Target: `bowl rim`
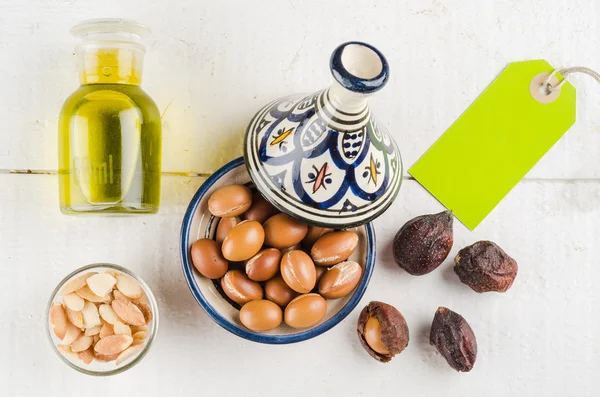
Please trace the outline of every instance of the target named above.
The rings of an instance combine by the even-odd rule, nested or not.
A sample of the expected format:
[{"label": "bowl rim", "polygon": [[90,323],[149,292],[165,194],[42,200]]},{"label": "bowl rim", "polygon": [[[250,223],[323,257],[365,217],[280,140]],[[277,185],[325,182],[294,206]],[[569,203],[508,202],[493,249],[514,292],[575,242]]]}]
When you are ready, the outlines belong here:
[{"label": "bowl rim", "polygon": [[267,344],[289,344],[304,341],[325,333],[347,317],[358,304],[365,293],[374,269],[376,255],[375,244],[376,240],[373,225],[369,223],[364,224],[367,240],[366,261],[364,267],[364,273],[354,293],[343,307],[329,319],[312,328],[288,335],[271,335],[254,332],[243,328],[232,323],[219,313],[207,300],[195,281],[194,272],[189,249],[190,237],[190,231],[193,217],[197,210],[201,200],[216,182],[227,173],[236,168],[244,165],[244,157],[239,157],[226,164],[214,173],[200,186],[190,202],[182,222],[180,251],[182,268],[187,285],[195,299],[213,321],[228,331],[242,338],[255,342]]},{"label": "bowl rim", "polygon": [[[60,359],[70,367],[81,373],[92,376],[105,377],[115,375],[124,372],[138,364],[148,353],[155,338],[158,332],[159,322],[159,315],[158,304],[152,291],[142,278],[130,270],[122,266],[111,263],[98,262],[90,264],[77,268],[64,277],[57,285],[51,294],[46,306],[45,325],[47,337],[53,349]],[[154,326],[149,327],[149,335],[143,349],[131,360],[124,365],[105,371],[97,371],[80,366],[67,359],[58,349],[53,339],[49,318],[50,310],[55,298],[66,282],[70,280],[71,278],[88,270],[98,269],[96,268],[105,268],[115,270],[123,273],[133,278],[139,283],[147,297],[153,311],[151,324]]]}]

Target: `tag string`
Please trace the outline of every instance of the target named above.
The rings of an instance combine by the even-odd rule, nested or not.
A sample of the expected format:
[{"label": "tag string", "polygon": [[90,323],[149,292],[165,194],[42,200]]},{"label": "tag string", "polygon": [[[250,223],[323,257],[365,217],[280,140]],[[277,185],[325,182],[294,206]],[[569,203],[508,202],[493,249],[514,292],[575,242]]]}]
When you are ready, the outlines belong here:
[{"label": "tag string", "polygon": [[[600,84],[600,73],[586,67],[571,67],[567,68],[559,69],[554,70],[546,80],[545,85],[550,92],[560,89],[567,81],[569,75],[575,73],[582,73],[587,75],[593,78]],[[563,80],[558,84],[554,86],[549,82],[558,72],[563,76]]]}]

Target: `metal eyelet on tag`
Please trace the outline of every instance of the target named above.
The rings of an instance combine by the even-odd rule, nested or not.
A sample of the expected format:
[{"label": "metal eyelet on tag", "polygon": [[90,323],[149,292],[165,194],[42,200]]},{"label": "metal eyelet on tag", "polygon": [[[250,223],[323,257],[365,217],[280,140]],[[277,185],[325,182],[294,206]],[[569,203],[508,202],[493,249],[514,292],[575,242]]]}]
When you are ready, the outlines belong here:
[{"label": "metal eyelet on tag", "polygon": [[[549,73],[545,72],[537,75],[532,79],[530,86],[530,92],[533,98],[540,103],[544,104],[548,104],[553,102],[559,97],[560,93],[560,87],[558,87],[559,82],[557,78]],[[554,88],[551,90],[549,90],[547,84],[549,84]]]}]

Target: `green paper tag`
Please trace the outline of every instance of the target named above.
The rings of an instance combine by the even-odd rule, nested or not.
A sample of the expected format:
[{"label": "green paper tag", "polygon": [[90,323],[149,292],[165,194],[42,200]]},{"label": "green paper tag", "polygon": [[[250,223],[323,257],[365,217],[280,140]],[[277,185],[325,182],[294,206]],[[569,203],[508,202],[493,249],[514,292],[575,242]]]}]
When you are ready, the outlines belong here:
[{"label": "green paper tag", "polygon": [[[554,69],[544,59],[510,64],[421,158],[408,172],[445,206],[452,211],[459,220],[472,230],[485,218],[506,194],[512,189],[574,123],[576,118],[576,89],[569,83],[565,83],[560,90],[548,95],[540,92],[539,88]],[[553,86],[558,82],[554,79]]]}]

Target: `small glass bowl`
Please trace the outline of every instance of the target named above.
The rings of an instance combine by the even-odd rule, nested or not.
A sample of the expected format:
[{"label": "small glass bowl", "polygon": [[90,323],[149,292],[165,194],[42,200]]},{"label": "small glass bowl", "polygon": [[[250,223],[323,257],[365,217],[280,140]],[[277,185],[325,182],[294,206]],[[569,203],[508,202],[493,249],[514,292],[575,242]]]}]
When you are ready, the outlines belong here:
[{"label": "small glass bowl", "polygon": [[[131,368],[141,361],[149,351],[158,329],[159,321],[159,316],[158,305],[152,292],[148,286],[142,279],[126,268],[114,264],[102,263],[97,263],[84,266],[74,271],[65,277],[56,287],[52,293],[46,308],[46,329],[48,337],[53,349],[63,362],[72,368],[84,374],[96,376],[108,376],[118,374]],[[51,305],[54,303],[61,303],[62,299],[60,292],[63,286],[69,281],[87,272],[99,272],[114,271],[119,272],[131,277],[138,282],[147,298],[148,304],[152,311],[152,320],[147,324],[148,330],[148,336],[145,340],[143,349],[135,356],[125,361],[117,366],[115,361],[107,362],[103,362],[95,360],[88,365],[79,359],[68,356],[59,351],[57,345],[61,345],[61,340],[57,338],[52,329],[49,316]]]}]

